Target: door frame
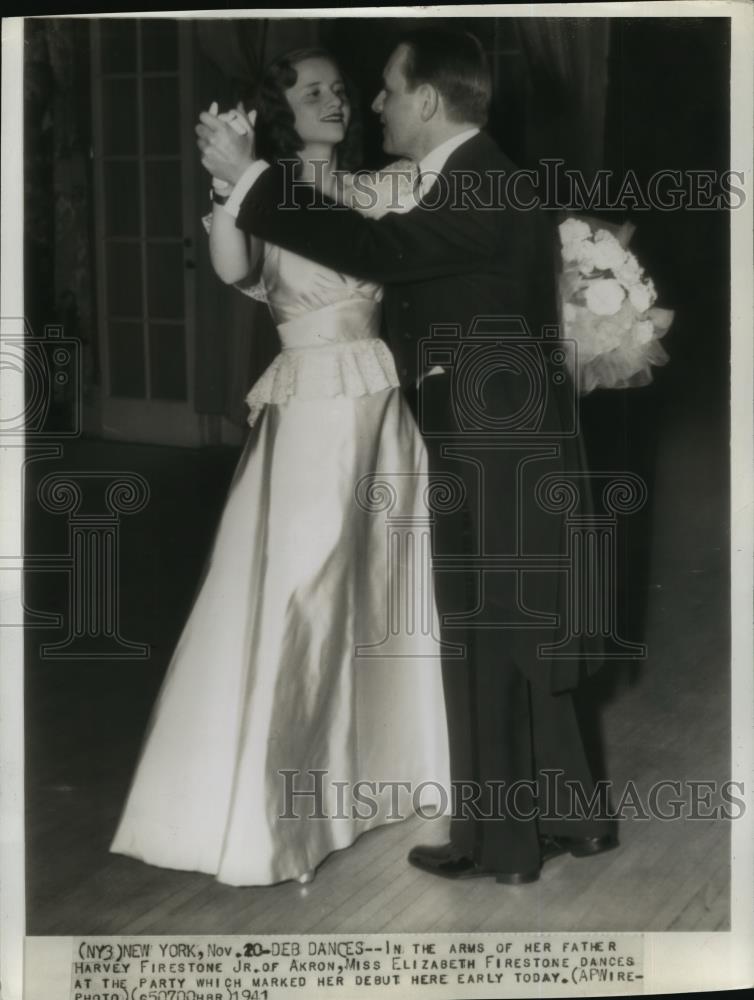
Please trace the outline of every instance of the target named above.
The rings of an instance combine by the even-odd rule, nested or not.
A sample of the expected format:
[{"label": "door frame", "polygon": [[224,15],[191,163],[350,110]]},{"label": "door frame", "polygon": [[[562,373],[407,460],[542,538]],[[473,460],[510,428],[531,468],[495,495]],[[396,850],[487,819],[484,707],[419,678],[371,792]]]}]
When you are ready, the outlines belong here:
[{"label": "door frame", "polygon": [[[196,300],[196,259],[197,239],[195,150],[193,140],[194,101],[193,96],[193,25],[190,20],[176,19],[178,35],[178,70],[180,110],[181,204],[183,256],[184,329],[187,394],[183,401],[151,399],[148,341],[148,318],[144,304],[142,320],[145,329],[143,339],[147,399],[112,396],[111,390],[105,253],[105,211],[103,125],[101,19],[91,19],[91,66],[95,259],[101,263],[95,269],[100,375],[99,435],[105,439],[193,447],[215,442],[218,432],[213,418],[195,412]],[[137,43],[135,77],[137,84],[138,118],[138,158],[140,182],[143,194],[145,155],[143,149],[143,74],[140,39]],[[145,221],[145,198],[141,196],[140,243],[143,249],[147,241]],[[142,270],[144,293],[146,297],[146,254],[142,251]],[[138,20],[138,29],[150,20]]]}]

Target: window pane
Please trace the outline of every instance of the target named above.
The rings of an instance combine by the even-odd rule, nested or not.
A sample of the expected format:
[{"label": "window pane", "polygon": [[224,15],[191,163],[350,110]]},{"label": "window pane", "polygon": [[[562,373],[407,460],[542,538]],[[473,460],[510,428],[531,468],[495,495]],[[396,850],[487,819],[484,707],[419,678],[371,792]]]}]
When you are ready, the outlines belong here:
[{"label": "window pane", "polygon": [[147,19],[141,22],[142,52],[142,66],[144,71],[169,71],[178,69],[178,41],[177,20],[151,20]]},{"label": "window pane", "polygon": [[149,335],[151,398],[171,400],[185,400],[187,396],[185,333],[183,325],[150,324]]},{"label": "window pane", "polygon": [[103,166],[105,194],[106,236],[140,236],[140,227],[139,171],[137,162],[106,161]]},{"label": "window pane", "polygon": [[103,95],[103,124],[104,154],[109,155],[136,155],[138,151],[138,137],[137,94],[136,81],[132,79],[106,79],[102,81]]},{"label": "window pane", "polygon": [[144,78],[143,83],[144,105],[144,149],[147,154],[180,154],[181,150],[179,129],[180,113],[178,82],[176,78]]},{"label": "window pane", "polygon": [[146,230],[148,236],[171,236],[177,238],[182,237],[181,196],[181,162],[147,161],[145,165],[146,205]]},{"label": "window pane", "polygon": [[147,250],[148,313],[150,318],[175,319],[182,320],[184,310],[183,293],[183,249],[181,244],[149,244]]},{"label": "window pane", "polygon": [[128,72],[135,72],[137,67],[136,54],[136,32],[138,20],[125,18],[123,19],[103,19],[99,21],[99,28],[101,36],[102,69],[105,73]]},{"label": "window pane", "polygon": [[110,373],[111,395],[132,398],[144,398],[146,394],[146,381],[145,374],[142,325],[135,323],[111,322],[108,326],[109,363]]},{"label": "window pane", "polygon": [[142,317],[141,245],[111,242],[106,244],[107,294],[107,310],[109,316],[134,317]]}]

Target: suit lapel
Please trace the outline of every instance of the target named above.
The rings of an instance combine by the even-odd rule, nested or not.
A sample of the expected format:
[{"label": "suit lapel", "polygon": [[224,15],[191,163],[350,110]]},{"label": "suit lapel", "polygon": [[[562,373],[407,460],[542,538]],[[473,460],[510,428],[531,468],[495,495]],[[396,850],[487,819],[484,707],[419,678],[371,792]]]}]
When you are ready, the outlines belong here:
[{"label": "suit lapel", "polygon": [[[481,169],[480,164],[492,161],[494,156],[498,158],[502,155],[495,143],[484,131],[481,131],[452,151],[438,175],[444,178],[448,184],[453,171],[473,169]],[[425,194],[417,200],[417,208],[427,207],[424,203]],[[431,195],[435,185],[426,193]],[[434,202],[430,201],[430,208],[435,208]]]}]

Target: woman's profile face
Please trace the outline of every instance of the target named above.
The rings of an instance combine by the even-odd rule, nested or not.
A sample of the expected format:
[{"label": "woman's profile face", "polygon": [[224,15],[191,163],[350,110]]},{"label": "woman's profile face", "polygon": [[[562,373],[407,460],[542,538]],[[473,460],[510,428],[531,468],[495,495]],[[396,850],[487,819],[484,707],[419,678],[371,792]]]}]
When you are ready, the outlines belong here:
[{"label": "woman's profile face", "polygon": [[346,94],[345,86],[337,67],[328,59],[311,56],[294,65],[297,76],[296,84],[284,92],[295,116],[294,127],[301,140],[306,144],[322,143],[336,145],[344,139],[350,118],[350,107]]}]

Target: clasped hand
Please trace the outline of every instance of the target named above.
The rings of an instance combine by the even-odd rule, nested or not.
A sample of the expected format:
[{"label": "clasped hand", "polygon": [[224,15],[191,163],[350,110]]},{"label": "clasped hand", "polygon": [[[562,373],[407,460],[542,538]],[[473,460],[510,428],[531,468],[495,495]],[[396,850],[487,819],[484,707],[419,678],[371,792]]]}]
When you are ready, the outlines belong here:
[{"label": "clasped hand", "polygon": [[202,155],[201,163],[214,179],[234,186],[254,158],[254,124],[257,112],[251,112],[249,116],[238,110],[217,114],[218,104],[214,101],[209,110],[200,114],[199,121],[195,129],[197,136],[197,144]]}]

